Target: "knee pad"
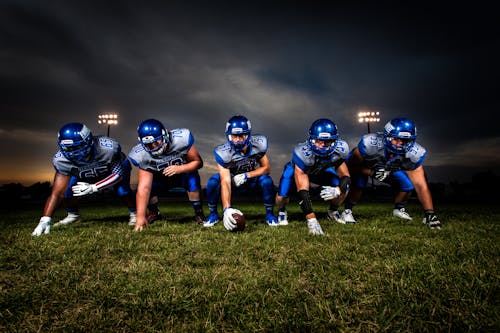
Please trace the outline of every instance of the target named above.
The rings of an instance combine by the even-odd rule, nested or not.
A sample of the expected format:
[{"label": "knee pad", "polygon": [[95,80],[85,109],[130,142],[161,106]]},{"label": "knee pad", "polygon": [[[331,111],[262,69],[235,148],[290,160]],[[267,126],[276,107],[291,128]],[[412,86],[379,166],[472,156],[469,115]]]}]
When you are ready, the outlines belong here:
[{"label": "knee pad", "polygon": [[300,200],[299,204],[304,214],[307,215],[313,212],[311,199],[309,193],[309,191],[305,190],[300,190],[298,193]]},{"label": "knee pad", "polygon": [[342,193],[343,191],[344,193],[348,191],[350,187],[351,181],[350,177],[346,176],[345,176],[341,178],[339,183],[339,187]]}]

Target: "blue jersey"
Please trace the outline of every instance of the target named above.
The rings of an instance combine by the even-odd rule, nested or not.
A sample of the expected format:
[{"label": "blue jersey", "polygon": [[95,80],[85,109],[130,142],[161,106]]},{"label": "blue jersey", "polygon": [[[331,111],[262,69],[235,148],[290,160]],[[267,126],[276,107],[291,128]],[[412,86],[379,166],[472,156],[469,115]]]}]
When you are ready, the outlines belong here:
[{"label": "blue jersey", "polygon": [[337,140],[334,151],[332,154],[326,157],[321,157],[314,154],[307,141],[298,144],[294,149],[292,160],[293,164],[297,166],[305,173],[309,175],[317,175],[322,172],[331,167],[336,168],[345,161],[349,151],[348,144],[342,140]]},{"label": "blue jersey", "polygon": [[91,153],[91,159],[88,161],[73,161],[66,158],[60,150],[53,156],[53,165],[57,173],[69,176],[73,176],[81,180],[91,183],[95,183],[107,177],[113,173],[124,177],[124,171],[121,163],[127,161],[126,156],[122,153],[120,144],[112,138],[100,136],[97,136],[92,138],[94,147]]},{"label": "blue jersey", "polygon": [[159,156],[153,156],[145,150],[142,144],[138,144],[132,148],[128,156],[132,163],[137,167],[141,169],[155,173],[160,173],[167,167],[171,165],[180,165],[188,163],[186,157],[188,152],[194,143],[194,138],[189,130],[185,128],[170,130],[168,133],[170,141],[166,150]]},{"label": "blue jersey", "polygon": [[215,160],[221,166],[230,170],[231,174],[235,175],[255,170],[260,165],[259,162],[262,157],[266,154],[268,146],[268,142],[266,137],[262,135],[251,135],[247,153],[243,155],[235,151],[229,143],[217,146],[214,150]]},{"label": "blue jersey", "polygon": [[397,171],[401,170],[405,171],[409,170],[413,170],[422,165],[427,154],[426,149],[417,143],[415,143],[411,149],[403,155],[399,155],[389,156],[386,152],[384,146],[384,140],[383,133],[379,132],[380,133],[375,133],[363,135],[358,145],[358,149],[364,160],[363,166],[372,169],[384,168],[390,171]]}]

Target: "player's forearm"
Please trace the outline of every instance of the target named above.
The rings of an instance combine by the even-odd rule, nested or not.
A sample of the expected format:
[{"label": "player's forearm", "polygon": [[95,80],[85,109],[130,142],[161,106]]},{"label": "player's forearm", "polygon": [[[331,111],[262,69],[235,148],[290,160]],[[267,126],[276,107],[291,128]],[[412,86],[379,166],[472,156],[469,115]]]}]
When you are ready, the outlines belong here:
[{"label": "player's forearm", "polygon": [[122,180],[122,176],[121,175],[112,173],[107,177],[95,183],[96,186],[98,190],[99,190],[113,186],[120,182]]},{"label": "player's forearm", "polygon": [[309,190],[309,179],[308,175],[304,173],[300,173],[296,172],[295,175],[295,179],[297,190],[297,191],[304,190]]},{"label": "player's forearm", "polygon": [[222,182],[221,180],[221,201],[223,209],[224,209],[231,206],[231,186],[230,182]]},{"label": "player's forearm", "polygon": [[432,196],[428,186],[416,185],[415,186],[415,190],[417,194],[418,198],[421,203],[424,210],[434,210]]},{"label": "player's forearm", "polygon": [[47,200],[43,211],[43,216],[47,216],[52,217],[53,214],[63,199],[63,195],[62,193],[60,194],[51,194]]},{"label": "player's forearm", "polygon": [[246,172],[248,178],[252,178],[261,176],[270,173],[270,167],[259,167],[252,171]]},{"label": "player's forearm", "polygon": [[148,204],[149,194],[144,190],[139,190],[139,188],[136,194],[136,214],[139,216],[146,216],[147,204]]},{"label": "player's forearm", "polygon": [[188,173],[193,172],[201,168],[202,166],[202,162],[200,161],[191,161],[181,166],[182,173]]}]

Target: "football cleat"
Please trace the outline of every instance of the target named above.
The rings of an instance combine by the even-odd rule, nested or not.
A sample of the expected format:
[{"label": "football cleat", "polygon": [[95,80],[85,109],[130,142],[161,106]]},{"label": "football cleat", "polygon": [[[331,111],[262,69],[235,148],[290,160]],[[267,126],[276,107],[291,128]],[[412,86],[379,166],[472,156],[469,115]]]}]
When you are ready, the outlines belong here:
[{"label": "football cleat", "polygon": [[161,219],[162,218],[161,213],[159,210],[157,211],[151,211],[147,214],[146,218],[148,222],[148,224],[151,224],[156,221]]},{"label": "football cleat", "polygon": [[350,209],[345,209],[340,215],[340,220],[344,221],[344,223],[349,224],[356,224],[357,222],[354,218]]},{"label": "football cleat", "polygon": [[266,213],[266,222],[269,226],[274,227],[278,226],[279,225],[278,220],[272,213]]},{"label": "football cleat", "polygon": [[282,226],[288,225],[287,213],[286,209],[285,211],[279,211],[278,216],[278,224]]},{"label": "football cleat", "polygon": [[80,221],[80,215],[76,213],[74,213],[68,212],[68,215],[63,219],[54,224],[54,227],[58,226],[71,224],[76,222]]},{"label": "football cleat", "polygon": [[316,218],[312,218],[307,220],[307,225],[309,233],[313,235],[323,235],[324,233],[319,223]]},{"label": "football cleat", "polygon": [[203,213],[204,212],[198,212],[200,213],[196,213],[194,217],[194,221],[199,225],[203,225],[205,222],[205,217]]},{"label": "football cleat", "polygon": [[211,212],[209,215],[209,216],[203,224],[203,227],[211,227],[215,225],[219,220],[217,212]]},{"label": "football cleat", "polygon": [[135,223],[137,219],[136,213],[134,212],[130,212],[129,223],[127,223],[131,226],[135,226]]},{"label": "football cleat", "polygon": [[404,207],[403,207],[399,209],[396,209],[398,208],[393,209],[393,215],[402,219],[411,220],[412,220],[412,218],[406,211]]},{"label": "football cleat", "polygon": [[343,220],[342,221],[341,215],[337,210],[333,211],[332,210],[328,210],[327,213],[327,219],[333,221],[335,221],[339,223],[343,224],[347,223]]}]

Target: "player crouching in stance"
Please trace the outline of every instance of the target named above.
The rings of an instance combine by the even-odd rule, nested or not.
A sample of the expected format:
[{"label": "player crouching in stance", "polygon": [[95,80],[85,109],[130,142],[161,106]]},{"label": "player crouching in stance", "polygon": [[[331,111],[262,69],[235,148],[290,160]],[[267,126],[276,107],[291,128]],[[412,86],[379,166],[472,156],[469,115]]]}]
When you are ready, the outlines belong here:
[{"label": "player crouching in stance", "polygon": [[231,202],[232,184],[237,189],[245,188],[254,189],[258,185],[262,190],[266,215],[265,219],[269,226],[278,226],[277,218],[273,213],[275,191],[273,181],[270,175],[270,163],[267,154],[268,142],[266,137],[262,135],[251,135],[251,123],[245,116],[237,115],[230,118],[226,124],[226,131],[227,143],[217,146],[214,151],[219,173],[212,176],[208,181],[206,189],[208,205],[210,214],[203,227],[210,227],[219,221],[217,210],[217,204],[220,196],[225,215],[230,213]]},{"label": "player crouching in stance", "polygon": [[58,132],[58,143],[60,150],[53,156],[53,165],[55,169],[55,176],[51,194],[46,201],[43,215],[33,233],[34,236],[39,236],[43,233],[48,234],[50,230],[52,215],[63,201],[68,212],[68,216],[53,226],[65,225],[79,221],[80,216],[77,204],[79,197],[91,194],[112,186],[115,192],[123,201],[128,208],[130,213],[129,223],[134,224],[136,218],[134,197],[130,185],[131,164],[122,152],[120,144],[112,138],[101,136],[94,137],[89,129],[82,123],[70,123],[63,126]]},{"label": "player crouching in stance", "polygon": [[415,142],[417,135],[417,130],[413,121],[405,118],[394,118],[386,124],[383,132],[363,135],[358,145],[349,155],[346,162],[353,180],[350,192],[345,201],[345,209],[343,215],[354,221],[351,210],[360,197],[370,175],[379,181],[387,183],[398,189],[395,199],[395,205],[393,211],[393,215],[403,219],[412,220],[411,216],[405,211],[405,205],[410,196],[412,190],[416,191],[419,200],[423,207],[425,216],[423,222],[432,229],[440,229],[441,224],[434,210],[432,198],[425,176],[423,162],[427,154],[426,149]]},{"label": "player crouching in stance", "polygon": [[311,234],[323,235],[322,229],[313,210],[309,191],[311,182],[323,186],[320,195],[325,201],[331,202],[328,212],[328,218],[343,223],[347,223],[339,218],[338,207],[345,198],[349,189],[350,179],[347,167],[344,162],[349,150],[348,145],[345,141],[338,139],[338,132],[335,123],[328,119],[318,119],[312,123],[308,132],[309,136],[308,140],[295,146],[292,160],[285,165],[280,181],[276,201],[279,208],[278,219],[280,225],[288,225],[286,206],[289,202],[289,196],[292,190],[298,190],[299,204],[307,220],[308,229]]},{"label": "player crouching in stance", "polygon": [[[203,213],[200,192],[201,188],[198,170],[203,166],[203,161],[197,149],[194,145],[194,138],[189,129],[181,128],[168,131],[161,122],[155,119],[149,119],[143,121],[138,127],[138,139],[140,143],[133,147],[129,154],[129,158],[138,169],[138,182],[136,198],[137,212],[137,219],[134,230],[139,231],[161,217],[158,207],[158,197],[160,188],[171,189],[177,187],[181,187],[185,189],[194,210],[196,223],[202,224],[205,218]],[[149,210],[147,216],[145,210]]]}]

